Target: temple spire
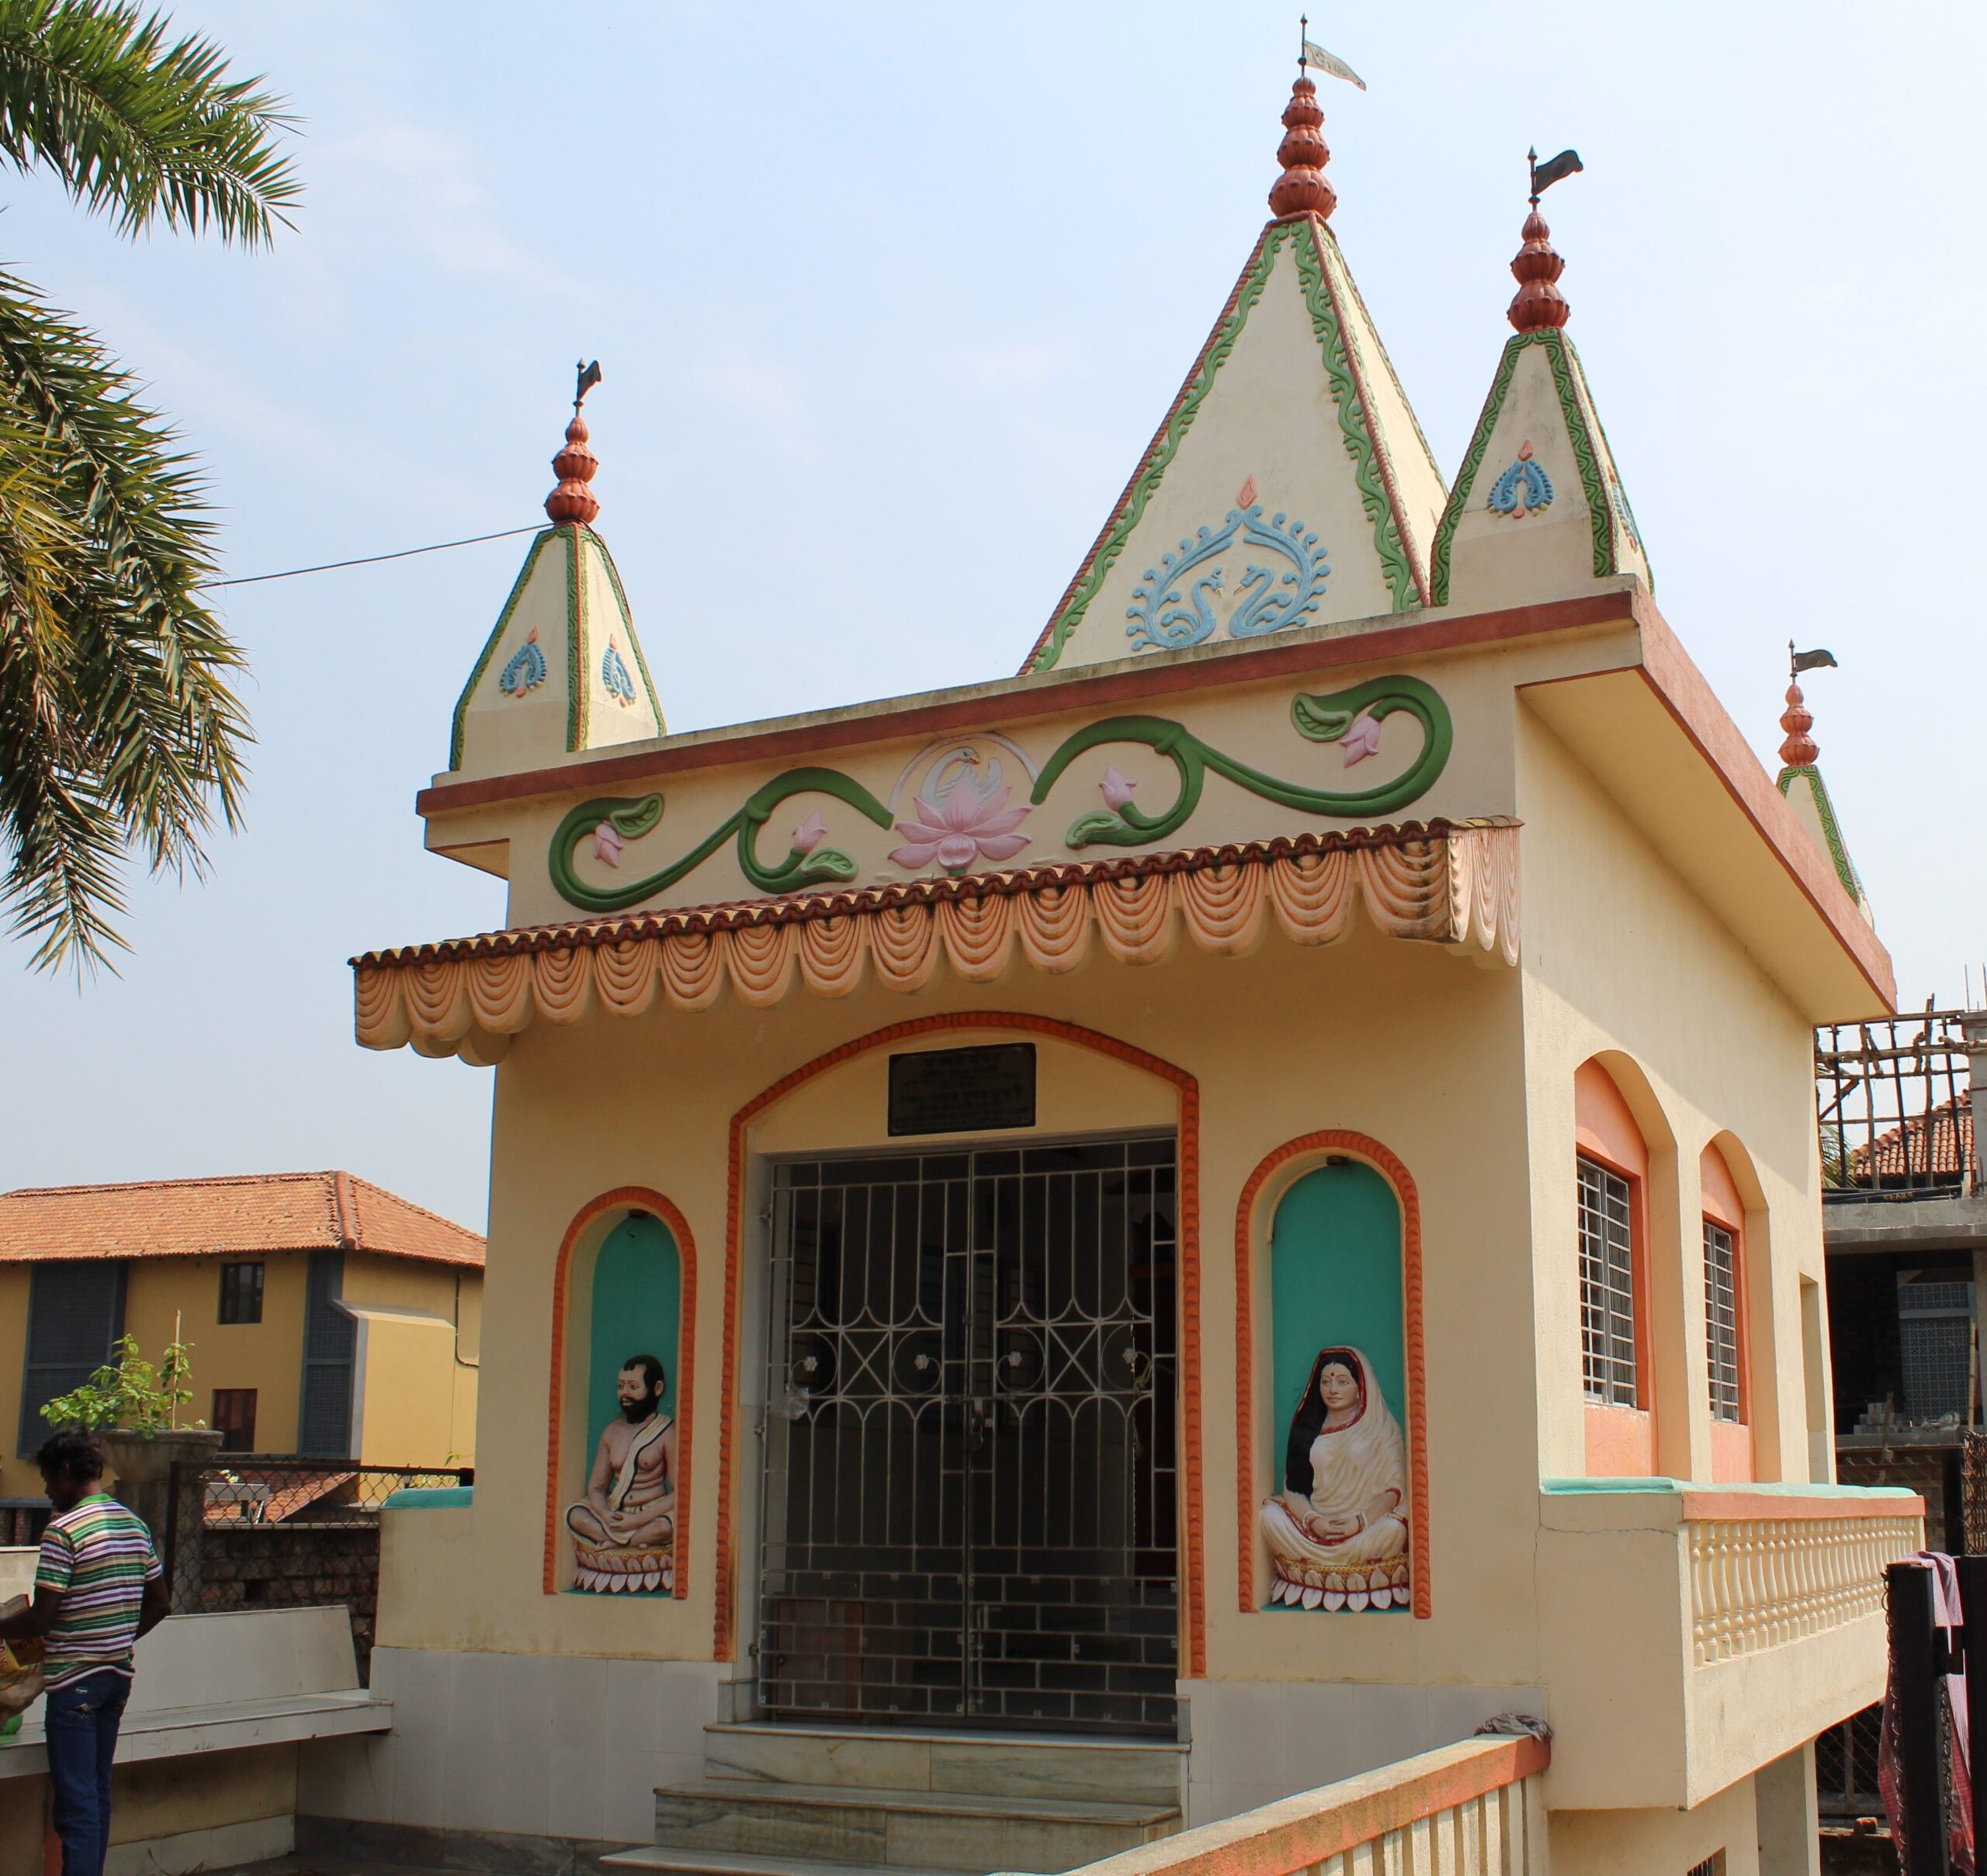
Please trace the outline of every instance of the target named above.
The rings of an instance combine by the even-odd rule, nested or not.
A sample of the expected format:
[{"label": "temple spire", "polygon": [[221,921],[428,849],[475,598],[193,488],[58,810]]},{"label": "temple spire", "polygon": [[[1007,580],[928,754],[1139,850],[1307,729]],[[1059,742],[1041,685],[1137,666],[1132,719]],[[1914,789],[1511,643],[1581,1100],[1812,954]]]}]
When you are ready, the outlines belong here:
[{"label": "temple spire", "polygon": [[599,512],[600,503],[588,486],[599,467],[598,459],[588,446],[590,433],[581,413],[584,395],[602,379],[598,360],[578,367],[573,416],[566,429],[564,446],[551,462],[560,481],[544,501],[545,511],[555,525],[568,522],[590,526]]},{"label": "temple spire", "polygon": [[1283,172],[1269,192],[1268,203],[1278,220],[1312,213],[1328,220],[1336,206],[1336,193],[1323,172],[1330,154],[1322,131],[1323,113],[1316,101],[1316,84],[1302,70],[1281,117],[1286,130],[1276,154]]}]

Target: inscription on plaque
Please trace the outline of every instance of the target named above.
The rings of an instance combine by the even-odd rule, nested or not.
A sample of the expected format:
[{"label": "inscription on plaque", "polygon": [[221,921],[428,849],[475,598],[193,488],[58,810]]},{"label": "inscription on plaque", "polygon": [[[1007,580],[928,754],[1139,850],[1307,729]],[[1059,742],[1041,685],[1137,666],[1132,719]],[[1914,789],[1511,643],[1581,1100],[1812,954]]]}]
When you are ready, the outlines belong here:
[{"label": "inscription on plaque", "polygon": [[1036,1105],[1036,1050],[1033,1044],[1010,1044],[892,1055],[889,1065],[888,1132],[893,1136],[1026,1129],[1035,1125]]}]

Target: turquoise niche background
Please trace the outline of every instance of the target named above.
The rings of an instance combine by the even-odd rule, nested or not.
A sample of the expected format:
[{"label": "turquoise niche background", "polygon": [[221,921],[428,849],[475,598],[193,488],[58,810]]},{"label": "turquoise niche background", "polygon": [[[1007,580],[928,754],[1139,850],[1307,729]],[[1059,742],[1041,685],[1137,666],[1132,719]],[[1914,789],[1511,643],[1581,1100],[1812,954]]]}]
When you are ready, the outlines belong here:
[{"label": "turquoise niche background", "polygon": [[663,1362],[667,1380],[661,1410],[672,1417],[676,1413],[681,1279],[680,1253],[672,1234],[661,1220],[648,1214],[635,1214],[616,1227],[602,1244],[594,1267],[591,1302],[587,1438],[584,1462],[590,1469],[603,1430],[620,1413],[616,1389],[620,1367],[633,1355],[651,1353]]},{"label": "turquoise niche background", "polygon": [[1318,1353],[1329,1347],[1351,1347],[1365,1354],[1404,1438],[1407,1434],[1401,1217],[1397,1197],[1387,1181],[1368,1165],[1348,1162],[1319,1167],[1299,1180],[1284,1196],[1274,1217],[1271,1243],[1273,1491],[1281,1493],[1286,1442],[1292,1420]]}]

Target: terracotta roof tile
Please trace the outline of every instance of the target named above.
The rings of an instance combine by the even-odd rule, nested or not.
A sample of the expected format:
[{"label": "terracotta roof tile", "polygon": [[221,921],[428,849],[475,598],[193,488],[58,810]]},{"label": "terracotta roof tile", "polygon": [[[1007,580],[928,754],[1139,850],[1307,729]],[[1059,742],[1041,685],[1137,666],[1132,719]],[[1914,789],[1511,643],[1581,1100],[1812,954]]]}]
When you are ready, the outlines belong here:
[{"label": "terracotta roof tile", "polygon": [[483,1237],[376,1185],[342,1170],[22,1189],[0,1195],[0,1262],[45,1259],[254,1254],[296,1250],[342,1249],[481,1267],[486,1251]]},{"label": "terracotta roof tile", "polygon": [[1878,1181],[1903,1179],[1910,1176],[1962,1177],[1974,1160],[1974,1129],[1970,1088],[1924,1115],[1916,1116],[1850,1155],[1850,1174],[1857,1183],[1868,1183],[1874,1174]]}]

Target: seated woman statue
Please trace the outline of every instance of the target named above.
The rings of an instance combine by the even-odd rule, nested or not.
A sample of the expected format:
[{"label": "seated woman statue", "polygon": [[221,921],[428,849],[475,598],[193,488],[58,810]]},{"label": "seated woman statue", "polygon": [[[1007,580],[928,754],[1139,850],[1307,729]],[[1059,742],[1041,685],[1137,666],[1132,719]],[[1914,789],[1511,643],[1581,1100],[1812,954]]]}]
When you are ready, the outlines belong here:
[{"label": "seated woman statue", "polygon": [[630,1356],[618,1371],[617,1398],[622,1417],[609,1423],[602,1434],[589,1478],[586,1498],[567,1508],[564,1521],[575,1541],[575,1587],[601,1593],[656,1591],[673,1588],[676,1462],[674,1421],[660,1410],[667,1380],[661,1361],[650,1354]]},{"label": "seated woman statue", "polygon": [[1410,1583],[1405,1447],[1399,1427],[1386,1406],[1367,1359],[1356,1349],[1339,1347],[1319,1352],[1292,1417],[1286,1448],[1284,1493],[1263,1502],[1258,1521],[1267,1543],[1272,1572],[1271,1600],[1310,1609],[1382,1609],[1408,1604]]}]

